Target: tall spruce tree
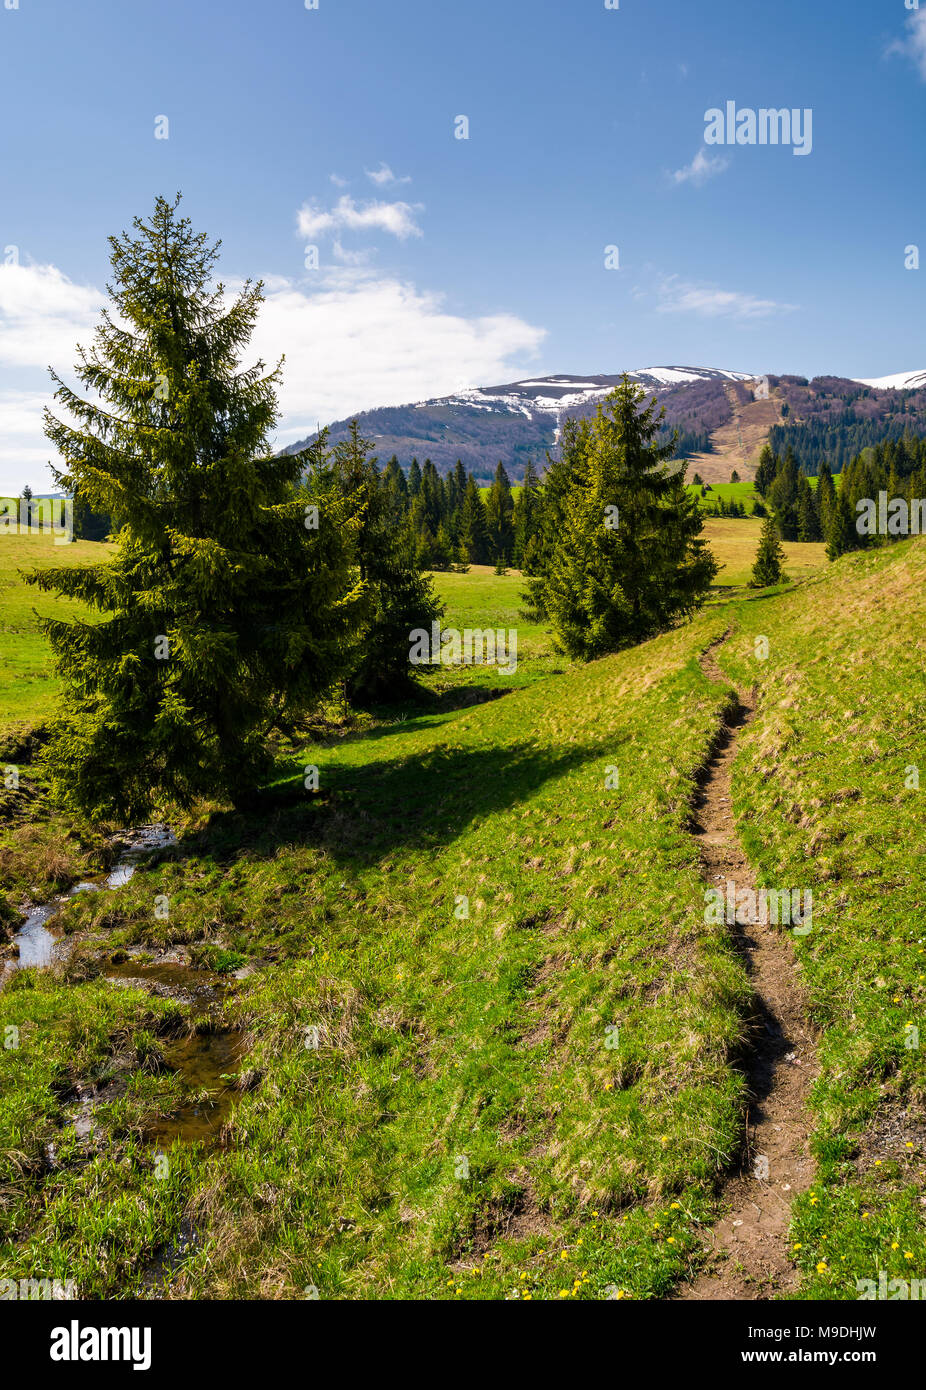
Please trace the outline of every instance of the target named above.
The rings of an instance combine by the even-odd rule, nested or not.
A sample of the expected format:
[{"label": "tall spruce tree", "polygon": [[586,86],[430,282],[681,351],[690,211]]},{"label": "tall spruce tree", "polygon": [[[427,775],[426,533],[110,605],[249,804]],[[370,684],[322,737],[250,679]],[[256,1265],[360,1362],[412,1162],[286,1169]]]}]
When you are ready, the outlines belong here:
[{"label": "tall spruce tree", "polygon": [[504,565],[510,562],[514,546],[514,503],[509,479],[503,464],[500,460],[485,503],[486,518],[490,539],[490,544],[494,559]]},{"label": "tall spruce tree", "polygon": [[528,459],[522,485],[515,502],[513,524],[514,531],[513,554],[513,564],[523,567],[530,550],[535,534],[539,528],[543,496],[532,460]]},{"label": "tall spruce tree", "polygon": [[816,495],[803,471],[799,476],[797,509],[798,529],[798,539],[803,542],[819,542],[823,537],[817,507]]},{"label": "tall spruce tree", "polygon": [[53,373],[57,400],[78,427],[46,413],[46,431],[66,463],[57,478],[98,513],[110,515],[118,534],[112,561],[85,567],[43,569],[29,577],[38,587],[82,600],[97,610],[99,620],[53,618],[43,622],[64,684],[64,702],[48,754],[55,790],[62,801],[82,814],[125,821],[146,816],[165,800],[187,806],[199,795],[247,803],[272,765],[266,735],[309,708],[347,667],[363,609],[362,590],[352,584],[346,540],[353,524],[349,499],[320,508],[317,520],[294,490],[306,461],[301,455],[269,455],[280,367],[265,375],[262,363],[240,368],[262,299],[261,285],[248,283],[231,304],[211,278],[219,250],[177,213],[179,197],[172,203],[158,197],[151,221],[134,220],[135,234],[111,238],[115,319],[105,310],[92,348],[79,350],[76,378],[104,404],[82,398]]},{"label": "tall spruce tree", "polygon": [[826,538],[829,531],[831,516],[836,494],[832,475],[828,464],[824,459],[819,465],[817,493],[817,506],[822,537]]},{"label": "tall spruce tree", "polygon": [[829,528],[827,535],[826,553],[829,560],[834,561],[847,552],[860,547],[860,541],[851,507],[845,490],[842,486],[831,509]]},{"label": "tall spruce tree", "polygon": [[491,542],[484,505],[479,488],[473,476],[469,474],[466,484],[460,518],[460,542],[470,563],[479,564],[487,564],[494,558],[491,554]]},{"label": "tall spruce tree", "polygon": [[[421,573],[416,562],[414,537],[372,458],[373,443],[361,436],[357,419],[350,422],[347,439],[333,446],[333,465],[343,496],[358,505],[359,525],[354,538],[353,554],[370,607],[369,620],[346,688],[356,702],[396,699],[406,694],[410,686],[409,635],[414,628],[428,628],[444,611],[427,577]],[[434,471],[429,460],[425,466],[424,478]]]},{"label": "tall spruce tree", "polygon": [[658,442],[664,411],[656,417],[654,401],[625,375],[620,385],[601,403],[585,437],[575,477],[564,498],[562,533],[543,576],[544,602],[560,647],[573,657],[590,659],[639,642],[688,615],[703,602],[718,567],[700,537],[703,521],[696,499],[685,487],[683,470],[670,472],[665,465],[676,449],[674,439],[661,447]]},{"label": "tall spruce tree", "polygon": [[767,496],[769,488],[774,481],[777,473],[780,461],[773,453],[770,446],[767,442],[762,449],[755,479],[755,487],[761,496]]},{"label": "tall spruce tree", "polygon": [[798,511],[800,484],[800,471],[790,443],[780,464],[774,481],[769,487],[767,493],[768,501],[775,514],[781,539],[791,541],[798,540],[799,522]]},{"label": "tall spruce tree", "polygon": [[533,621],[544,621],[550,617],[546,607],[548,588],[548,576],[565,524],[567,498],[584,476],[584,461],[591,425],[588,419],[577,421],[568,417],[563,425],[559,449],[556,455],[547,454],[547,464],[543,480],[542,506],[534,534],[524,552],[522,562],[527,581],[527,589],[522,595],[525,616]]}]

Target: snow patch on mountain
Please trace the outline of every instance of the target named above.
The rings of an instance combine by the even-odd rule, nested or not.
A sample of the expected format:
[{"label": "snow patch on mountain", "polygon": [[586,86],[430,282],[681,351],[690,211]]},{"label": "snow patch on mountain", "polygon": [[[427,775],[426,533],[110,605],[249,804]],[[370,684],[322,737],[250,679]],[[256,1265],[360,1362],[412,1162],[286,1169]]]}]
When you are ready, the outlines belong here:
[{"label": "snow patch on mountain", "polygon": [[918,389],[926,387],[926,369],[917,372],[899,373],[875,379],[852,379],[859,383],[878,389]]},{"label": "snow patch on mountain", "polygon": [[[477,410],[520,414],[528,418],[547,414],[559,419],[564,413],[601,398],[614,389],[621,379],[619,375],[586,376],[552,375],[495,386],[466,388],[451,395],[416,403],[415,409],[462,406]],[[706,380],[750,381],[755,374],[724,369],[674,366],[656,366],[628,372],[628,376],[648,389],[659,390]]]}]

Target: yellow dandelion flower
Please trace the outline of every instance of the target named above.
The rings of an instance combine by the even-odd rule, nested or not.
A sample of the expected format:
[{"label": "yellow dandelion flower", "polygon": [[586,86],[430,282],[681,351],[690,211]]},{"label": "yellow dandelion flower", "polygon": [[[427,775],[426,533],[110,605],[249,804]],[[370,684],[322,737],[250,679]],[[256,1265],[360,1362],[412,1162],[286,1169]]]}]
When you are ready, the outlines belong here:
[{"label": "yellow dandelion flower", "polygon": [[817,1272],[821,1274],[827,1271],[828,1267],[825,1261],[819,1261],[816,1267]]}]

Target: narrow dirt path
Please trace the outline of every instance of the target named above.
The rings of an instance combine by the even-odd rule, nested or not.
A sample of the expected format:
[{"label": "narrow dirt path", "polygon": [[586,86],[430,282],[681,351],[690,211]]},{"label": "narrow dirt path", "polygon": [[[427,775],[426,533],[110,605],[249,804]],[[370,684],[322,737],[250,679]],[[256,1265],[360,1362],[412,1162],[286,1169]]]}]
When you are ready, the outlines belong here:
[{"label": "narrow dirt path", "polygon": [[[813,1169],[808,1143],[807,1095],[816,1073],[815,1044],[788,929],[760,922],[756,909],[738,910],[732,930],[748,969],[755,994],[755,1009],[743,1064],[750,1094],[740,1166],[725,1181],[721,1195],[727,1212],[709,1235],[711,1258],[707,1269],[677,1294],[683,1300],[759,1300],[788,1291],[796,1281],[793,1267],[787,1256],[787,1236],[792,1198],[811,1184]],[[756,891],[755,875],[736,837],[731,801],[732,769],[741,730],[754,716],[753,696],[741,691],[737,710],[730,717],[703,772],[693,814],[705,882],[725,892],[727,882]],[[728,639],[728,632],[701,655],[702,668],[711,680],[729,682],[717,664],[715,653]]]}]

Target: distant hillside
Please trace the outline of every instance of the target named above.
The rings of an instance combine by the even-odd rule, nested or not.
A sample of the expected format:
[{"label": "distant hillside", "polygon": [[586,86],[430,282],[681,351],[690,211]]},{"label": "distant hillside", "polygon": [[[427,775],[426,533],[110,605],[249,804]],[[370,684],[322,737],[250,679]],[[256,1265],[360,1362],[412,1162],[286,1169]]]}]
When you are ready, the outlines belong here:
[{"label": "distant hillside", "polygon": [[769,377],[770,384],[781,399],[782,420],[769,431],[769,441],[774,451],[782,454],[790,444],[806,472],[814,476],[825,458],[832,471],[839,471],[865,448],[909,434],[926,436],[926,371],[879,379],[890,386],[834,377],[818,377],[811,380],[798,376]]},{"label": "distant hillside", "polygon": [[[907,433],[926,434],[926,371],[903,373],[866,382],[836,377],[767,376],[768,395],[753,374],[714,368],[670,366],[640,369],[627,373],[656,398],[665,411],[664,439],[677,430],[676,457],[689,461],[689,476],[696,471],[708,482],[727,481],[734,468],[745,478],[752,478],[762,446],[768,441],[782,454],[790,443],[809,474],[815,475],[824,456],[835,472],[864,448]],[[542,470],[547,452],[555,449],[565,420],[593,415],[599,400],[618,384],[621,375],[555,375],[468,390],[423,402],[358,412],[362,435],[373,440],[381,463],[396,455],[403,466],[430,458],[440,474],[448,474],[459,458],[483,485],[490,482],[500,459],[513,482],[521,481],[529,458]],[[349,418],[330,425],[331,443],[346,439]],[[296,453],[311,442],[314,435],[288,446],[283,452]]]},{"label": "distant hillside", "polygon": [[[555,447],[564,419],[594,413],[597,402],[620,382],[620,375],[578,376],[538,377],[508,384],[469,389],[453,395],[420,403],[361,412],[357,415],[363,435],[375,440],[378,455],[383,462],[395,454],[406,468],[413,458],[430,458],[440,473],[448,473],[459,459],[482,482],[490,481],[500,458],[513,481],[520,481],[529,458],[542,467],[547,451]],[[733,416],[726,386],[750,399],[743,383],[751,380],[751,374],[711,368],[655,367],[627,373],[655,395],[666,408],[666,428],[680,430],[679,457],[710,448],[710,434]],[[348,418],[329,427],[332,443],[347,437]],[[311,442],[313,435],[286,448],[285,453],[297,452]]]}]

